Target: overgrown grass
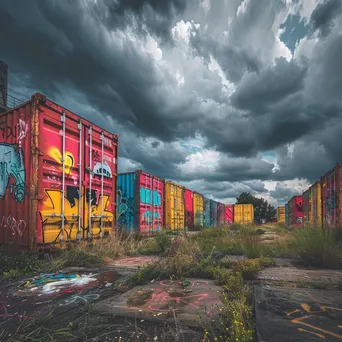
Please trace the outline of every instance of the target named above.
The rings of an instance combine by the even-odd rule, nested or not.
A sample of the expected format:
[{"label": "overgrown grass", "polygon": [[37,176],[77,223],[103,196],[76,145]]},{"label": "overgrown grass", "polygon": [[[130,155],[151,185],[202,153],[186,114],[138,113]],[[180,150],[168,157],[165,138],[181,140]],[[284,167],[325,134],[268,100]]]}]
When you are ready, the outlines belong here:
[{"label": "overgrown grass", "polygon": [[293,232],[291,237],[288,242],[288,247],[296,258],[299,264],[306,266],[330,268],[338,268],[342,267],[342,242],[337,235],[335,231],[326,229],[305,227]]},{"label": "overgrown grass", "polygon": [[35,255],[29,255],[24,253],[18,254],[8,254],[0,253],[0,279],[16,278],[37,272],[41,270],[46,266],[46,262],[40,259]]}]

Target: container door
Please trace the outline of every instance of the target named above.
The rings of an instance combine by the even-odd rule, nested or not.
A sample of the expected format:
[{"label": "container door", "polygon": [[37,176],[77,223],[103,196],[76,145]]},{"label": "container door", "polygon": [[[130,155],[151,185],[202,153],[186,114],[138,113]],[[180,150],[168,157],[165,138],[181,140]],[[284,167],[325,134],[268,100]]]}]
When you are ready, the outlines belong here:
[{"label": "container door", "polygon": [[82,200],[83,192],[81,180],[82,178],[82,128],[79,122],[72,120],[64,114],[60,115],[46,108],[43,115],[40,115],[40,132],[39,141],[40,151],[42,155],[41,166],[39,170],[40,188],[40,196],[42,200],[39,205],[39,210],[41,221],[42,230],[38,229],[38,232],[42,231],[41,235],[37,237],[38,242],[45,243],[51,243],[73,241],[81,238],[82,226]]},{"label": "container door", "polygon": [[88,127],[83,125],[84,138],[85,142],[85,171],[83,176],[84,188],[83,204],[84,208],[83,212],[84,230],[83,237],[88,239],[97,238],[101,238],[109,235],[114,228],[115,219],[116,189],[117,167],[116,151],[117,141],[103,132],[96,127]]}]

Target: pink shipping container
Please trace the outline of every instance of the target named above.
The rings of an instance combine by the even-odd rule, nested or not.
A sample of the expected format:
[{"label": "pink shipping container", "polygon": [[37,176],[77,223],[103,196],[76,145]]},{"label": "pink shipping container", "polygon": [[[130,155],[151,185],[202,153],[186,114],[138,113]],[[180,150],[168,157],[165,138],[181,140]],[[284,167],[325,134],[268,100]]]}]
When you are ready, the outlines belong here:
[{"label": "pink shipping container", "polygon": [[185,199],[185,227],[190,230],[194,229],[195,222],[194,219],[194,214],[193,195],[193,191],[189,190],[190,189],[185,189],[185,195],[184,193]]},{"label": "pink shipping container", "polygon": [[225,225],[232,225],[234,221],[234,205],[225,205],[225,210],[224,219]]},{"label": "pink shipping container", "polygon": [[32,250],[37,249],[41,252],[48,250],[60,242],[74,242],[86,238],[91,239],[106,236],[115,228],[117,168],[117,151],[118,137],[104,130],[37,93],[33,95],[30,101],[0,115],[0,243],[3,248]]},{"label": "pink shipping container", "polygon": [[222,226],[225,225],[225,205],[222,203],[218,203],[218,226]]},{"label": "pink shipping container", "polygon": [[338,163],[337,165],[323,176],[321,177],[322,195],[322,202],[323,224],[324,227],[338,229],[342,229],[342,163]]}]

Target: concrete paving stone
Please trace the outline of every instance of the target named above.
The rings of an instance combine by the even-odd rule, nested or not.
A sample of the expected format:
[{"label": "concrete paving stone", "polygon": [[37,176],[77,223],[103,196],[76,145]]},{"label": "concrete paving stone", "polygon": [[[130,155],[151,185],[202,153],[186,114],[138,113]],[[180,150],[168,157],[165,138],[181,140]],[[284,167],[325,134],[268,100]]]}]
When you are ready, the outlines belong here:
[{"label": "concrete paving stone", "polygon": [[326,341],[333,342],[342,341],[342,292],[337,291],[298,289],[268,286],[268,285],[259,284],[254,287],[255,306],[256,322],[259,341],[268,342],[285,342],[289,341],[294,342],[305,342]]},{"label": "concrete paving stone", "polygon": [[270,267],[265,269],[258,274],[258,279],[263,280],[277,280],[293,282],[300,280],[308,282],[314,282],[331,281],[335,283],[342,282],[342,270],[315,269],[301,269],[294,267]]},{"label": "concrete paving stone", "polygon": [[205,320],[216,321],[219,310],[218,307],[221,303],[219,296],[221,288],[215,285],[213,281],[200,279],[188,279],[188,283],[182,284],[178,281],[165,280],[151,283],[147,285],[136,287],[121,295],[106,299],[95,304],[95,309],[98,313],[129,317],[136,317],[137,319],[155,321],[161,320],[171,323],[176,321],[189,326],[199,326],[198,316]]},{"label": "concrete paving stone", "polygon": [[117,267],[131,269],[138,269],[149,264],[155,263],[156,262],[160,260],[161,258],[157,256],[141,256],[137,257],[130,257],[117,260],[114,261],[109,263],[108,266],[113,267]]}]

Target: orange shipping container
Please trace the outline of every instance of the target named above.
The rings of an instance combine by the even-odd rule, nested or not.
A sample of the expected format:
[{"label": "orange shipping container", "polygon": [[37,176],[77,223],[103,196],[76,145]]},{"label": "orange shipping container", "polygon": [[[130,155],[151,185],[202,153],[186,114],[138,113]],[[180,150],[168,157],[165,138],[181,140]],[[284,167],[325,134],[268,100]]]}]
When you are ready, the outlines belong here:
[{"label": "orange shipping container", "polygon": [[185,191],[185,187],[182,186],[171,181],[165,181],[165,221],[166,229],[175,230],[184,230],[185,226],[185,206],[184,201]]},{"label": "orange shipping container", "polygon": [[254,208],[252,204],[235,204],[234,207],[234,223],[239,224],[253,224],[254,222]]}]

